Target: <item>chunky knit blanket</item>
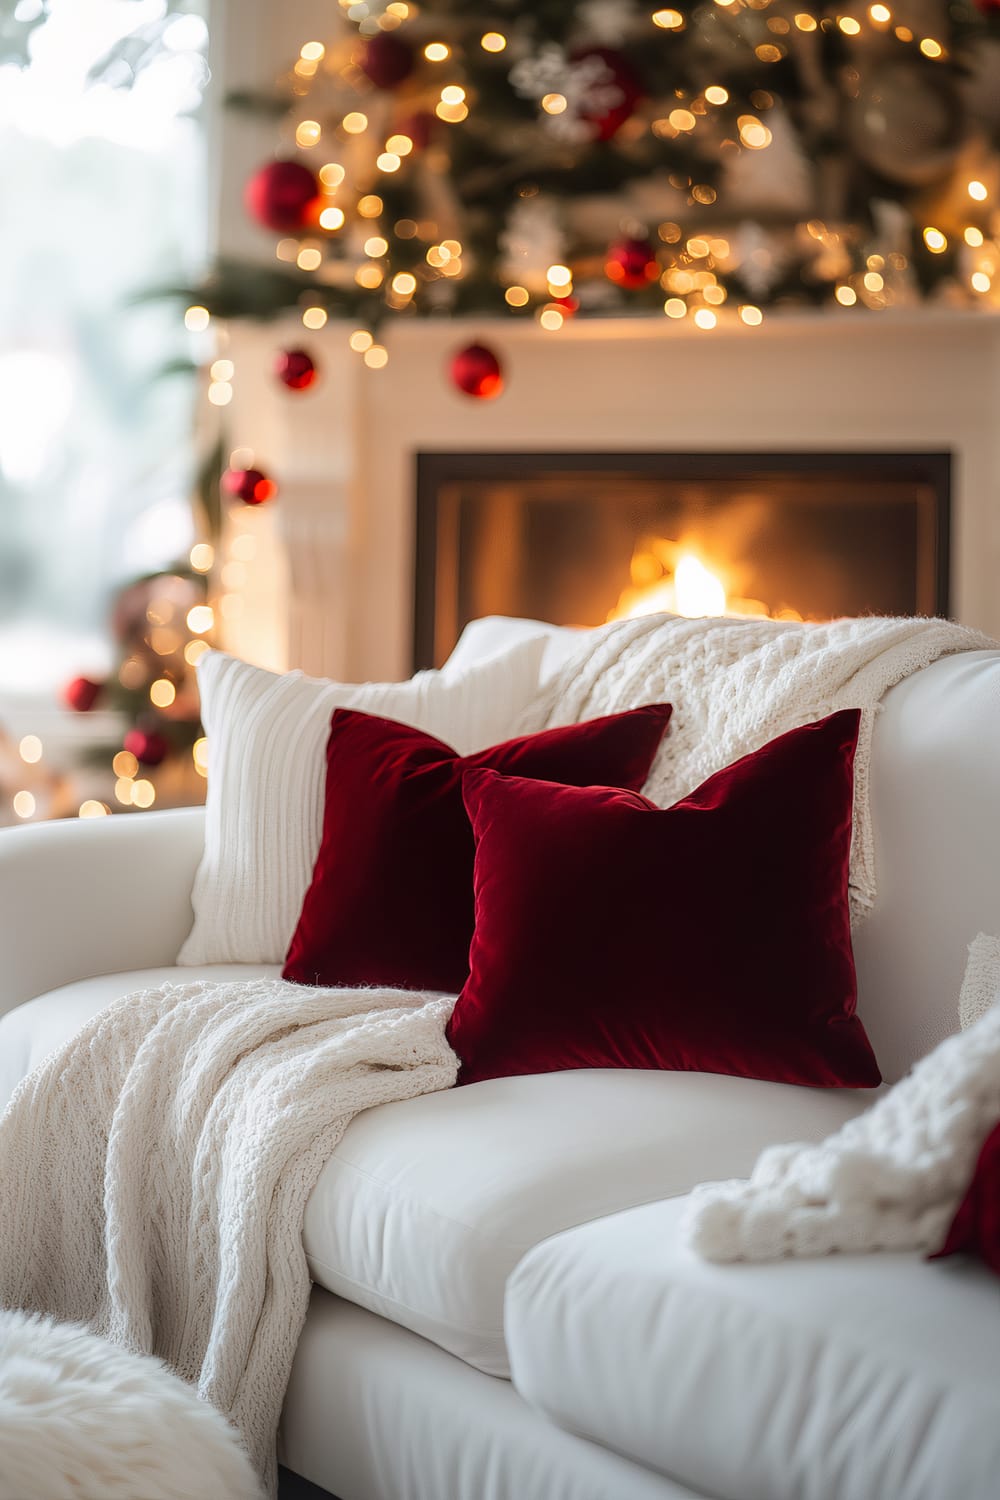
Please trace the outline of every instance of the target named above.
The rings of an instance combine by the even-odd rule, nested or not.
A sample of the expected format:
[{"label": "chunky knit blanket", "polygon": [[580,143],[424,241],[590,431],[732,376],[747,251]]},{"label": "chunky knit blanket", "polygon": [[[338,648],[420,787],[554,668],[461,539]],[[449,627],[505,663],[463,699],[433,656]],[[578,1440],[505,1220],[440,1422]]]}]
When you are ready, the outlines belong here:
[{"label": "chunky knit blanket", "polygon": [[668,806],[692,792],[705,778],[784,732],[844,708],[861,708],[862,718],[855,763],[855,799],[850,891],[852,915],[856,920],[874,904],[876,888],[872,828],[868,798],[871,743],[875,715],[884,692],[903,678],[948,653],[993,647],[996,643],[966,628],[938,619],[862,617],[815,625],[758,619],[685,619],[667,614],[619,622],[588,635],[580,650],[542,690],[522,718],[521,732],[530,732],[666,699],[675,706],[672,719],[644,790],[659,805]]},{"label": "chunky knit blanket", "polygon": [[458,1063],[443,1034],[454,998],[387,990],[327,990],[259,980],[167,986],[133,994],[110,1006],[20,1084],[0,1125],[0,1303],[84,1323],[126,1349],[158,1355],[236,1425],[261,1476],[275,1488],[275,1435],[291,1363],[306,1313],[311,1284],[300,1237],[306,1203],[317,1177],[352,1118],[362,1109],[452,1086]]},{"label": "chunky knit blanket", "polygon": [[993,1002],[970,1027],[944,1041],[869,1109],[818,1145],[782,1145],[764,1150],[748,1180],[703,1184],[693,1191],[681,1230],[694,1251],[713,1261],[769,1260],[787,1256],[811,1257],[838,1251],[914,1250],[937,1251],[971,1178],[981,1143],[1000,1118],[1000,972],[1000,951],[996,939],[980,936],[971,946],[969,971],[981,998],[988,969]]}]

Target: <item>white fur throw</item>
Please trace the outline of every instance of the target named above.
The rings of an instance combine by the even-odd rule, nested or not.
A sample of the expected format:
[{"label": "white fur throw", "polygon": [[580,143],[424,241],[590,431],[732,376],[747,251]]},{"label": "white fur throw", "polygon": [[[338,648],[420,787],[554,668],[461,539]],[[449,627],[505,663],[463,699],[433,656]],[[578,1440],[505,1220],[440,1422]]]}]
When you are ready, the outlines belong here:
[{"label": "white fur throw", "polygon": [[892,685],[943,655],[996,645],[969,629],[938,619],[860,618],[813,625],[758,619],[684,619],[666,614],[616,623],[588,636],[582,648],[542,690],[521,719],[524,733],[659,701],[673,702],[674,713],[644,790],[655,803],[667,807],[690,793],[710,775],[786,731],[850,706],[863,709],[855,766],[855,799],[850,888],[852,915],[856,920],[875,903],[875,876],[872,828],[868,805],[869,764],[874,717],[882,696]]},{"label": "white fur throw", "polygon": [[35,1310],[84,1324],[128,1350],[158,1355],[240,1430],[256,1470],[274,1488],[275,1434],[291,1363],[306,1312],[311,1284],[300,1237],[306,1201],[324,1164],[355,1114],[368,1107],[450,1087],[458,1065],[443,1033],[454,999],[392,990],[328,990],[258,979],[161,987],[133,994],[108,1007],[18,1086],[0,1126],[0,1305]]},{"label": "white fur throw", "polygon": [[234,1427],[156,1359],[123,1351],[77,1325],[56,1323],[36,1315],[0,1311],[0,1500],[192,1500],[261,1500],[263,1492]]},{"label": "white fur throw", "polygon": [[[714,1261],[756,1260],[882,1250],[937,1251],[973,1174],[977,1154],[988,1131],[1000,1120],[1000,1006],[994,1004],[968,1029],[945,1040],[867,1110],[818,1145],[781,1145],[764,1150],[749,1180],[704,1184],[692,1192],[682,1231],[697,1254]],[[1000,997],[1000,953],[993,954],[992,995]],[[983,969],[982,951],[969,959]]]}]

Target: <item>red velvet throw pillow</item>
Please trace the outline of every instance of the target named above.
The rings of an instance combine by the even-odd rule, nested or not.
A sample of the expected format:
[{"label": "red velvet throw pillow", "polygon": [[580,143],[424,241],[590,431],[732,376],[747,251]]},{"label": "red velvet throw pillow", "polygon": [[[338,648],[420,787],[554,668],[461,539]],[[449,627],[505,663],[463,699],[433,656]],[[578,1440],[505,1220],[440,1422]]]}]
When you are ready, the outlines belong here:
[{"label": "red velvet throw pillow", "polygon": [[477,843],[475,866],[476,927],[470,953],[470,974],[449,1024],[448,1038],[462,1061],[461,1084],[497,1076],[594,1067],[705,1071],[806,1085],[864,1087],[880,1083],[879,1068],[855,1008],[856,988],[848,908],[848,868],[858,710],[849,710],[787,733],[711,777],[697,791],[667,810],[637,794],[605,788],[576,789],[514,779],[486,769],[466,774],[464,792]]},{"label": "red velvet throw pillow", "polygon": [[972,1181],[950,1227],[943,1246],[931,1259],[940,1258],[963,1252],[979,1256],[995,1274],[1000,1275],[1000,1121],[985,1138],[980,1152]]},{"label": "red velvet throw pillow", "polygon": [[339,709],[333,712],[327,750],[326,796],[321,847],[283,972],[284,978],[308,984],[396,986],[458,993],[467,978],[469,946],[474,924],[473,885],[474,840],[462,796],[463,773],[479,767],[576,785],[610,784],[637,789],[643,785],[672,712],[669,704],[658,704],[511,740],[465,757],[419,729],[357,711]]}]

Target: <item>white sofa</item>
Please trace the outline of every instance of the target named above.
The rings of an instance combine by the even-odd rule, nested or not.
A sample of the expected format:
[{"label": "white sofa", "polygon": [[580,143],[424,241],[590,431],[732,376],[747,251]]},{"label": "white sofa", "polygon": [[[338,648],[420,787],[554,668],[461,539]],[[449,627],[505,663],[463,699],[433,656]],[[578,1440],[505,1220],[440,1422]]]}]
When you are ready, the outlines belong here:
[{"label": "white sofa", "polygon": [[[980,1265],[883,1255],[752,1267],[702,1264],[677,1243],[678,1200],[699,1180],[747,1174],[765,1144],[819,1138],[870,1103],[871,1096],[696,1074],[584,1071],[494,1080],[369,1111],[354,1121],[323,1172],[306,1211],[305,1242],[316,1289],[286,1398],[280,1448],[285,1465],[343,1500],[937,1500],[997,1500],[1000,1484],[1000,1287]],[[889,1082],[958,1025],[957,998],[968,944],[978,931],[1000,931],[1000,652],[977,652],[939,661],[889,692],[875,732],[872,794],[880,899],[856,938],[861,1014]],[[173,968],[191,920],[189,895],[202,844],[203,812],[187,810],[137,817],[37,825],[0,834],[0,1107],[26,1071],[113,997],[167,979],[277,970]],[[535,626],[488,620],[470,628],[457,650],[465,659]],[[548,670],[567,649],[567,632],[549,631]]]}]

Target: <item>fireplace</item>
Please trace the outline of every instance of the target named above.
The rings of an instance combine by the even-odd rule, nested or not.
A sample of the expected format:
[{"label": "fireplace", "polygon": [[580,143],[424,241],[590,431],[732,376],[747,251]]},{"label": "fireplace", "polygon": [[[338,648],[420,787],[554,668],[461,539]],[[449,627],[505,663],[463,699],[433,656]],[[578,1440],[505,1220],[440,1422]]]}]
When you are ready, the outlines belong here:
[{"label": "fireplace", "polygon": [[946,453],[501,453],[440,452],[417,455],[414,665],[419,668],[442,664],[468,620],[486,614],[522,615],[561,624],[597,625],[613,617],[662,609],[692,615],[728,612],[814,620],[868,613],[948,613],[951,457]]}]

